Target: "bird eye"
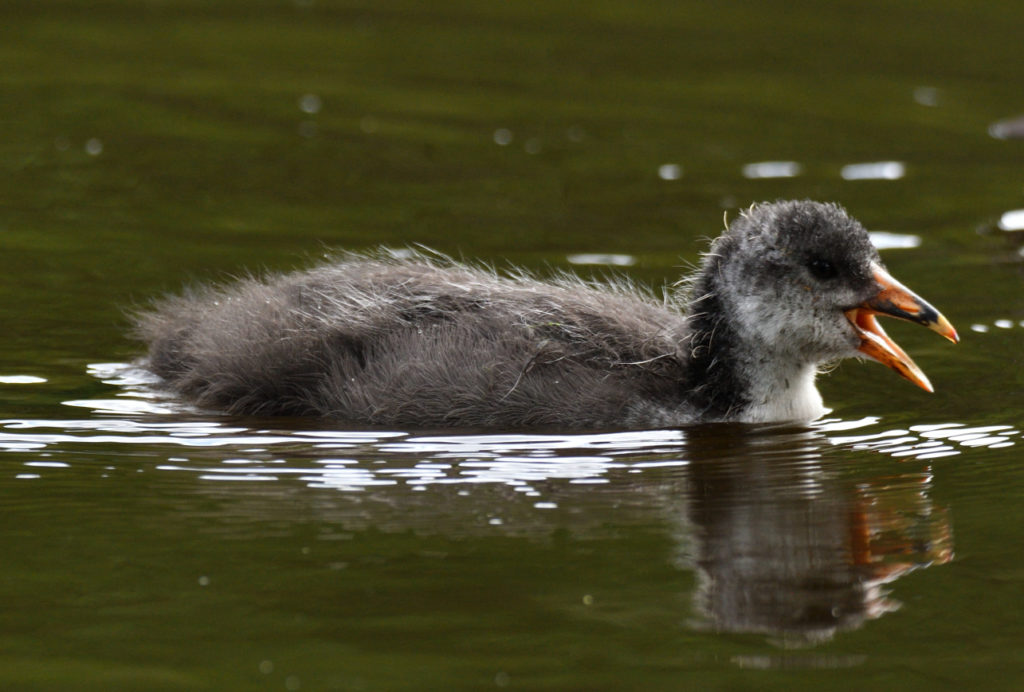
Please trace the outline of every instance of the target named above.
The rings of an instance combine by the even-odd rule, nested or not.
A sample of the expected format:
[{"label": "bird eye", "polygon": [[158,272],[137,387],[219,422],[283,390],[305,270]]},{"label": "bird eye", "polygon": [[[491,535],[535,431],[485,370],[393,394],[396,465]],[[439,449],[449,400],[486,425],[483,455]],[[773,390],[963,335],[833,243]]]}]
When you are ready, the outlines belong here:
[{"label": "bird eye", "polygon": [[825,259],[815,257],[810,259],[807,264],[807,268],[814,277],[819,280],[827,280],[835,278],[838,274],[836,266],[831,262]]}]

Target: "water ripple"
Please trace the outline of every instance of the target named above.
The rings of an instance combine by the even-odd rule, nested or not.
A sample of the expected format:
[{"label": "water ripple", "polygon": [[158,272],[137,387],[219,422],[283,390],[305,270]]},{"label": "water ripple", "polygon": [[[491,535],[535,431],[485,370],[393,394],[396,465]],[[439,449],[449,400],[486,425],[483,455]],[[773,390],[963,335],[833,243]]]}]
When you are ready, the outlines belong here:
[{"label": "water ripple", "polygon": [[[298,479],[313,487],[355,490],[380,485],[499,484],[514,487],[550,480],[565,480],[575,483],[602,483],[614,472],[639,473],[649,469],[683,468],[692,462],[695,435],[702,428],[579,434],[414,435],[398,431],[272,430],[211,421],[166,421],[159,418],[138,420],[106,418],[67,420],[10,419],[0,421],[0,451],[33,452],[38,456],[103,445],[155,450],[169,462],[155,465],[157,471],[194,474],[203,480],[236,481]],[[784,464],[819,458],[825,447],[874,452],[897,458],[934,459],[958,455],[975,448],[999,449],[1015,445],[1022,432],[1010,425],[971,426],[955,422],[913,425],[906,428],[885,428],[877,418],[853,420],[830,419],[818,423],[800,438],[762,452]],[[204,459],[200,464],[188,463],[182,452]],[[65,468],[67,464],[36,463],[40,468]],[[767,442],[774,439],[770,429],[764,430]]]},{"label": "water ripple", "polygon": [[[616,475],[681,469],[709,455],[734,456],[737,445],[778,465],[816,463],[831,449],[843,452],[867,452],[903,459],[929,460],[958,455],[975,449],[997,449],[1014,446],[1022,432],[1011,425],[971,425],[957,421],[888,428],[877,416],[853,420],[825,419],[808,428],[777,426],[695,426],[679,429],[568,434],[505,433],[493,434],[417,434],[401,431],[257,428],[245,425],[248,419],[219,419],[186,410],[169,398],[154,409],[144,406],[115,416],[107,398],[71,402],[75,408],[90,408],[97,413],[93,418],[0,420],[0,450],[30,456],[32,474],[67,472],[67,455],[89,450],[107,452],[113,445],[120,455],[135,453],[158,462],[149,467],[159,472],[192,475],[204,481],[235,482],[297,480],[311,487],[355,491],[389,484],[421,489],[433,486],[496,484],[533,494],[541,483],[552,481],[580,484],[603,484]],[[92,365],[90,372],[118,388],[116,401],[155,402],[161,395],[151,375],[127,364]],[[803,488],[814,491],[813,473]]]},{"label": "water ripple", "polygon": [[1020,436],[1020,431],[1008,425],[995,425],[970,427],[960,423],[939,424],[911,426],[907,429],[893,429],[859,435],[833,436],[829,438],[833,444],[858,449],[870,450],[896,457],[913,457],[924,460],[959,455],[963,450],[958,448],[985,447],[995,449],[1013,446],[1015,442],[1014,438]]}]

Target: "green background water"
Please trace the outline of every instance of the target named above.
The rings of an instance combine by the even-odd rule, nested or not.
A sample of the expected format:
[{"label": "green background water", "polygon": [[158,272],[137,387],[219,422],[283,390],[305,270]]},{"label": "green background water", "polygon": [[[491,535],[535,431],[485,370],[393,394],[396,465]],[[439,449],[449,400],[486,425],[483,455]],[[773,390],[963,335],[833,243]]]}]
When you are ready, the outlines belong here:
[{"label": "green background water", "polygon": [[[1024,142],[989,137],[989,123],[1024,111],[1023,6],[1007,2],[781,2],[425,3],[109,1],[84,3],[7,0],[0,7],[0,365],[0,654],[0,686],[18,689],[801,689],[805,688],[1018,689],[1024,684],[1021,425],[1024,419],[1022,238],[997,226],[1003,212],[1024,207]],[[329,249],[422,243],[449,253],[539,269],[566,268],[575,253],[619,253],[634,258],[626,273],[653,284],[673,280],[721,227],[723,212],[781,196],[841,201],[870,228],[920,237],[920,246],[882,253],[892,272],[943,310],[965,337],[956,349],[912,325],[889,328],[937,385],[928,397],[876,365],[846,364],[821,382],[840,425],[805,431],[691,430],[628,435],[531,437],[341,431],[316,422],[224,419],[161,400],[139,380],[97,363],[128,363],[140,350],[125,334],[125,311],[185,282],[305,265]],[[816,644],[784,631],[811,594],[833,588],[853,601]],[[708,593],[750,600],[756,593],[789,594],[755,628]],[[847,180],[844,165],[901,161],[905,174],[895,179]],[[799,176],[747,178],[743,166],[762,161],[798,161]],[[678,179],[658,175],[668,163],[682,167]]]}]

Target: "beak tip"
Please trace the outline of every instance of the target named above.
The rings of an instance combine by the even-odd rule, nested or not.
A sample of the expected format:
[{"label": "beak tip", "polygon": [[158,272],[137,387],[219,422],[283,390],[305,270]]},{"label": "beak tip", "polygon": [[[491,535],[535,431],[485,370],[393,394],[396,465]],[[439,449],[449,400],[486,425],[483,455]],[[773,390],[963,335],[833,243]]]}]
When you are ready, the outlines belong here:
[{"label": "beak tip", "polygon": [[960,340],[958,333],[949,321],[943,316],[939,314],[937,319],[934,323],[933,329],[953,343],[958,344]]},{"label": "beak tip", "polygon": [[934,388],[927,376],[913,363],[909,362],[905,371],[901,370],[897,370],[904,378],[930,394],[934,394]]},{"label": "beak tip", "polygon": [[925,391],[931,394],[934,393],[934,388],[927,376],[911,361],[907,363],[907,372],[902,374],[910,381]]}]

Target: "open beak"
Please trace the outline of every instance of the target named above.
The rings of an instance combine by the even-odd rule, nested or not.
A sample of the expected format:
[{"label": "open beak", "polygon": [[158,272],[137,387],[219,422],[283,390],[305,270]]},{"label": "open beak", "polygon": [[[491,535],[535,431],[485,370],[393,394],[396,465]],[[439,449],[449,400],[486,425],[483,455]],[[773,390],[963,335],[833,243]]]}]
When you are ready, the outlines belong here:
[{"label": "open beak", "polygon": [[942,314],[895,279],[883,267],[873,263],[872,268],[875,280],[880,286],[879,293],[856,307],[845,311],[846,316],[857,332],[861,340],[858,351],[894,370],[902,376],[929,392],[934,390],[925,375],[912,360],[883,330],[876,320],[876,315],[884,314],[923,325],[937,332],[954,343],[960,341],[957,332]]}]

